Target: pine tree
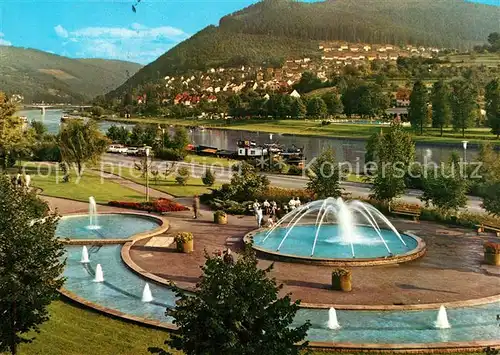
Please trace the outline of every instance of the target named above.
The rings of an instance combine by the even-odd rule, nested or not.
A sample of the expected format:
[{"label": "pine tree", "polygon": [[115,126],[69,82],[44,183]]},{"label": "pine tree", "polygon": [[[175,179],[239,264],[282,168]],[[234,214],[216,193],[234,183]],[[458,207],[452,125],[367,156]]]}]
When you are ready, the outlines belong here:
[{"label": "pine tree", "polygon": [[408,110],[408,116],[412,126],[415,130],[419,129],[422,136],[423,130],[427,116],[428,110],[428,98],[427,89],[422,81],[416,81],[413,87],[412,92],[410,96],[410,104]]},{"label": "pine tree", "polygon": [[451,123],[451,117],[450,94],[450,90],[448,86],[444,81],[441,80],[434,83],[431,97],[432,105],[432,125],[436,128],[440,128],[441,136],[443,136],[443,128]]},{"label": "pine tree", "polygon": [[491,128],[491,132],[496,135],[498,140],[500,137],[500,79],[494,79],[486,85],[485,96],[485,104],[487,120],[487,125]]}]

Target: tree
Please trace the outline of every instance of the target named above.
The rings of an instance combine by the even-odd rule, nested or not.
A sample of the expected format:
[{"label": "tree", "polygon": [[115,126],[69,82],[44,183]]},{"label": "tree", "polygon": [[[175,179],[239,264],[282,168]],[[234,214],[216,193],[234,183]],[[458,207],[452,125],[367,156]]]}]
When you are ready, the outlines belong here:
[{"label": "tree", "polygon": [[186,167],[180,167],[177,172],[177,176],[175,178],[176,182],[180,185],[186,185],[188,181],[190,178],[191,174],[190,170]]},{"label": "tree", "polygon": [[9,351],[13,354],[17,354],[17,344],[31,342],[34,337],[25,335],[38,330],[39,325],[50,319],[46,306],[59,297],[58,290],[64,283],[62,276],[65,263],[63,258],[64,252],[64,247],[55,234],[57,223],[57,216],[53,213],[49,212],[47,204],[37,198],[35,194],[26,190],[14,187],[6,176],[0,176],[0,199],[2,203],[0,214],[0,310],[2,316],[0,320],[0,352]]},{"label": "tree", "polygon": [[30,125],[31,125],[31,127],[34,131],[37,140],[41,140],[43,137],[47,132],[47,128],[42,122],[38,121],[32,121]]},{"label": "tree", "polygon": [[120,143],[121,144],[126,145],[129,143],[130,137],[130,131],[125,127],[123,126],[119,126],[113,125],[108,128],[106,135],[112,142]]},{"label": "tree", "polygon": [[431,96],[432,108],[432,125],[436,128],[440,128],[441,132],[441,136],[443,136],[443,127],[449,125],[451,121],[450,90],[448,85],[444,81],[440,80],[433,84],[433,87]]},{"label": "tree", "polygon": [[213,186],[213,185],[215,182],[215,175],[209,167],[207,167],[207,168],[204,175],[202,177],[202,181],[205,186]]},{"label": "tree", "polygon": [[267,189],[270,183],[269,179],[264,175],[258,174],[254,167],[246,162],[243,162],[234,167],[236,170],[232,177],[229,185],[230,187],[230,198],[236,201],[246,201],[251,200],[258,194]]},{"label": "tree", "polygon": [[297,83],[292,87],[296,90],[301,93],[306,93],[311,91],[322,87],[323,85],[321,81],[317,76],[317,75],[312,72],[308,71],[306,71],[302,73],[301,78],[298,83]]},{"label": "tree", "polygon": [[451,211],[457,212],[459,208],[466,206],[467,200],[466,194],[468,189],[468,185],[466,180],[457,169],[457,165],[452,163],[449,166],[443,167],[423,179],[423,194],[420,199],[425,202],[427,207],[431,203],[439,209],[442,213],[446,215]]},{"label": "tree", "polygon": [[341,101],[339,97],[335,92],[330,91],[326,93],[322,96],[322,98],[326,105],[328,114],[330,115],[334,115],[342,113],[343,109],[342,101]]},{"label": "tree", "polygon": [[376,163],[376,175],[372,187],[372,197],[378,200],[391,203],[390,202],[395,198],[404,193],[406,188],[405,177],[415,154],[415,145],[409,133],[407,133],[399,123],[393,123],[388,133],[380,133],[378,139],[372,138],[371,140],[372,144],[376,144],[373,155]]},{"label": "tree", "polygon": [[[252,249],[247,245],[242,254],[235,263],[231,258],[207,257],[206,264],[202,267],[203,273],[194,295],[188,295],[180,290],[176,290],[179,300],[175,308],[167,310],[167,315],[173,317],[175,323],[179,328],[179,334],[172,334],[171,339],[164,342],[171,347],[182,351],[187,355],[232,355],[236,354],[247,355],[300,355],[308,343],[303,341],[311,324],[308,322],[295,328],[292,324],[299,307],[300,301],[292,302],[289,295],[279,298],[281,287],[277,285],[274,279],[268,276],[273,266],[263,270],[258,267],[258,261]],[[168,354],[163,349],[155,348],[149,351],[160,354]]]},{"label": "tree", "polygon": [[491,132],[496,135],[498,140],[500,137],[500,79],[495,79],[490,81],[486,87],[485,94],[485,104],[487,120],[488,125],[491,129]]},{"label": "tree", "polygon": [[486,191],[483,198],[483,203],[482,205],[486,210],[490,214],[495,216],[500,217],[500,181],[491,182],[487,184]]},{"label": "tree", "polygon": [[426,121],[428,110],[428,100],[427,89],[422,81],[416,81],[413,87],[412,92],[410,96],[410,104],[408,110],[408,116],[412,126],[415,130],[419,129],[422,136],[423,130]]},{"label": "tree", "polygon": [[453,116],[452,124],[455,130],[461,130],[464,138],[465,136],[465,130],[472,126],[477,113],[478,106],[477,101],[477,91],[474,85],[462,79],[460,80],[456,80],[452,82],[451,99],[450,99]]},{"label": "tree", "polygon": [[306,107],[303,102],[304,101],[300,98],[296,98],[292,103],[291,107],[290,112],[292,118],[299,118],[305,116],[305,115],[307,111]]},{"label": "tree", "polygon": [[171,144],[171,148],[178,150],[184,151],[189,143],[190,143],[189,137],[186,129],[183,127],[179,126],[175,128],[174,135]]},{"label": "tree", "polygon": [[99,106],[93,106],[91,109],[92,116],[99,118],[99,117],[103,116],[105,112],[104,108],[103,108]]},{"label": "tree", "polygon": [[324,101],[321,97],[313,97],[313,98],[309,100],[307,107],[307,114],[308,116],[317,117],[323,117],[327,114],[327,109],[326,105]]},{"label": "tree", "polygon": [[334,150],[330,148],[323,151],[313,162],[307,172],[309,180],[307,184],[307,190],[308,190],[315,194],[317,199],[325,199],[329,197],[341,197],[342,193],[340,186],[340,171],[338,166],[336,163]]},{"label": "tree", "polygon": [[81,176],[83,168],[83,164],[88,163],[93,164],[100,160],[101,155],[106,151],[109,142],[107,138],[101,134],[101,133],[95,122],[91,121],[84,123],[78,120],[70,120],[63,128],[61,131],[59,140],[62,159],[65,163],[69,164],[73,163],[77,165],[77,173]]}]

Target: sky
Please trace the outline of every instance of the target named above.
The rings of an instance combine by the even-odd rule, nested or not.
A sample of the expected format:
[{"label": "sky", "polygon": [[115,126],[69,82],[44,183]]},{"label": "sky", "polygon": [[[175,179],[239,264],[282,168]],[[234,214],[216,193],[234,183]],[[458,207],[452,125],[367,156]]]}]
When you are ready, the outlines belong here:
[{"label": "sky", "polygon": [[[152,61],[178,43],[210,24],[217,24],[221,17],[251,4],[257,0],[143,0],[138,4],[136,14],[131,9],[136,0],[0,0],[0,45],[8,45],[33,48],[60,55],[78,58],[102,58],[126,60],[146,64]],[[471,0],[500,6],[500,0]]]}]

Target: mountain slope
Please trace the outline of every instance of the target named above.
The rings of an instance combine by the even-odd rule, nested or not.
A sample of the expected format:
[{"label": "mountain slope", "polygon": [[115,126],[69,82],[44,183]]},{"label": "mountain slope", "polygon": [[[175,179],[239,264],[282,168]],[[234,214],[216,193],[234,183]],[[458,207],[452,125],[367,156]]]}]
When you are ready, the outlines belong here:
[{"label": "mountain slope", "polygon": [[0,91],[5,91],[10,94],[19,93],[25,97],[25,102],[39,101],[52,102],[66,102],[77,103],[89,100],[96,96],[101,95],[124,82],[141,68],[140,64],[113,60],[91,59],[72,59],[32,49],[7,46],[0,46]]},{"label": "mountain slope", "polygon": [[232,14],[225,16],[221,19],[218,27],[210,26],[173,48],[153,62],[146,66],[119,88],[109,93],[107,97],[118,97],[130,90],[167,75],[183,73],[193,69],[205,69],[213,66],[250,63],[255,64],[274,62],[297,55],[318,56],[318,41],[327,40],[343,40],[351,42],[410,44],[444,47],[465,48],[485,41],[489,33],[500,30],[500,7],[473,3],[462,0],[331,0],[323,2],[306,3],[289,0],[264,0]]}]

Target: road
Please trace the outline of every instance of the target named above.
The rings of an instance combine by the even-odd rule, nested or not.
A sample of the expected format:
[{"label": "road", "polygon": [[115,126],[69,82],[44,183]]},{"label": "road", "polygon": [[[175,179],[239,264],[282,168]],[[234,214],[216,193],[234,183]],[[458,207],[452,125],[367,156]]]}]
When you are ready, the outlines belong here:
[{"label": "road", "polygon": [[[271,185],[286,188],[304,188],[308,181],[307,177],[286,175],[266,174],[269,178]],[[101,161],[103,168],[115,168],[117,172],[117,167],[133,169],[135,163],[142,158],[124,156],[115,154],[105,154]],[[349,193],[354,197],[367,198],[370,193],[370,184],[347,182],[342,182],[341,185],[345,192]],[[199,164],[179,162],[177,167],[183,166],[189,168],[193,177],[200,177],[205,173],[207,166]],[[229,182],[233,173],[229,168],[225,168],[214,166],[212,169],[216,174],[217,181],[224,183]],[[423,191],[412,189],[408,189],[405,195],[398,199],[408,203],[422,203],[419,199]],[[468,200],[467,207],[470,212],[486,212],[481,206],[481,198],[473,196],[468,196]],[[153,160],[153,166],[161,172],[168,165],[173,163],[160,160]]]}]

